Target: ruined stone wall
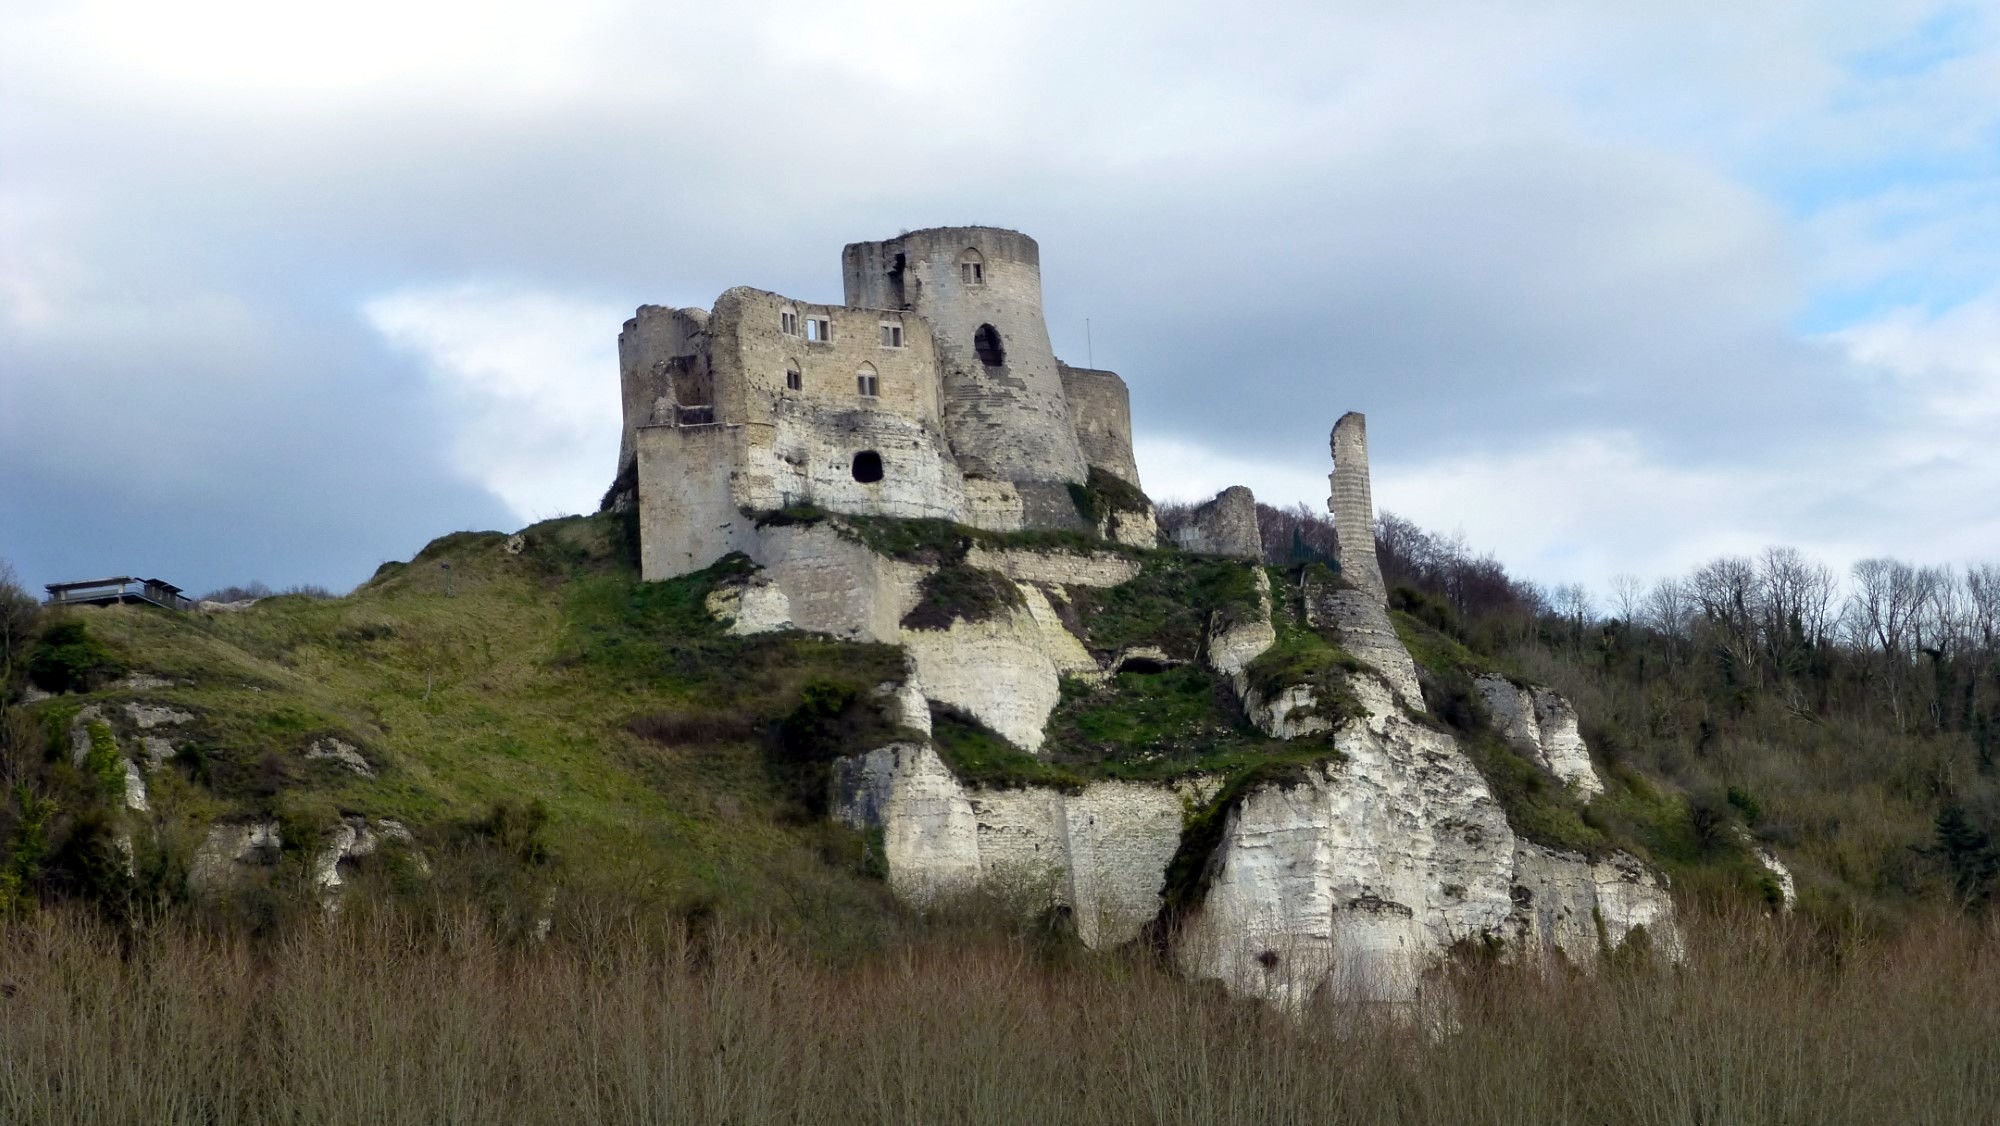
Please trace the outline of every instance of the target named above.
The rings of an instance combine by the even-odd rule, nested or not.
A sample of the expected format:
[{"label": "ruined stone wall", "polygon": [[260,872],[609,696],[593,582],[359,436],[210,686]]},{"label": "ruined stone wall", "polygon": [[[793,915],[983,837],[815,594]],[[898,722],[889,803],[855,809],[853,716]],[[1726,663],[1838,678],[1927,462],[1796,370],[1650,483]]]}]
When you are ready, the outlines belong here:
[{"label": "ruined stone wall", "polygon": [[651,305],[638,307],[634,317],[625,322],[618,341],[623,419],[618,469],[621,473],[636,455],[636,431],[641,426],[674,421],[663,408],[674,403],[705,403],[712,400],[712,384],[708,367],[707,311],[696,308],[674,309]]},{"label": "ruined stone wall", "polygon": [[1174,531],[1174,540],[1184,550],[1196,553],[1259,560],[1263,555],[1254,495],[1248,488],[1234,485],[1193,510],[1183,524]]},{"label": "ruined stone wall", "polygon": [[[710,322],[718,421],[746,425],[737,449],[733,493],[736,507],[762,512],[805,502],[843,513],[964,520],[966,515],[962,477],[946,443],[938,415],[938,378],[930,328],[917,316],[904,312],[812,305],[762,291],[738,287],[721,295]],[[806,320],[822,319],[832,327],[827,340],[807,340]],[[880,328],[886,323],[902,327],[902,346],[884,346]],[[861,395],[858,372],[873,372],[877,393],[873,398]],[[873,454],[880,477],[869,481],[860,459]],[[784,332],[786,312],[796,313],[798,333]],[[802,387],[789,388],[787,371],[800,371]]]},{"label": "ruined stone wall", "polygon": [[[925,427],[936,428],[939,422],[939,377],[932,333],[921,318],[907,312],[809,304],[764,291],[741,287],[726,291],[717,301],[710,322],[719,422],[769,421],[779,400],[790,400],[815,409],[891,411]],[[872,401],[861,398],[856,375],[866,365],[877,374],[878,394]],[[808,341],[804,333],[806,318],[827,319],[832,329],[830,341]],[[899,324],[903,330],[902,347],[882,346],[880,328],[883,323]],[[781,330],[781,314],[796,311],[800,332],[790,335]],[[786,370],[800,370],[804,386],[795,392],[786,388]]]},{"label": "ruined stone wall", "polygon": [[1350,411],[1337,421],[1330,440],[1335,467],[1330,477],[1331,495],[1328,502],[1337,533],[1342,578],[1381,601],[1386,601],[1386,587],[1374,549],[1372,500],[1367,450],[1365,415]]},{"label": "ruined stone wall", "polygon": [[732,494],[732,473],[737,463],[745,428],[717,425],[691,427],[641,426],[636,435],[642,578],[653,582],[696,571],[733,551],[753,551],[756,540],[754,522],[740,512]]},{"label": "ruined stone wall", "polygon": [[1100,469],[1135,486],[1141,485],[1134,455],[1128,388],[1116,373],[1107,370],[1072,367],[1058,360],[1058,367],[1078,441],[1088,466]]},{"label": "ruined stone wall", "polygon": [[[926,229],[883,242],[850,244],[843,252],[845,295],[849,306],[907,308],[927,319],[935,331],[942,382],[944,426],[957,459],[967,475],[1018,482],[1083,482],[1088,474],[1042,314],[1038,245],[1024,234],[992,227]],[[980,284],[965,284],[960,262],[968,250],[978,255],[983,273]],[[977,344],[982,326],[997,331],[1000,353],[981,358]],[[1024,508],[1029,521],[1061,515],[1056,507],[1027,503]]]}]

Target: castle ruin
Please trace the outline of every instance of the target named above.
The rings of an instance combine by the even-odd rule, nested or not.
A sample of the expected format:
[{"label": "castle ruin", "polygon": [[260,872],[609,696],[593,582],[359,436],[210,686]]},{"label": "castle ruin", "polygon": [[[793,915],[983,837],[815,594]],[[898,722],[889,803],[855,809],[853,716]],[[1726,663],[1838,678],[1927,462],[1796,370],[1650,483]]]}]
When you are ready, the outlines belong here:
[{"label": "castle ruin", "polygon": [[944,519],[991,531],[1046,529],[1095,530],[1151,546],[1151,517],[1093,529],[1076,503],[1076,489],[1100,474],[1137,489],[1127,388],[1114,372],[1069,366],[1054,356],[1042,310],[1039,245],[1024,233],[992,227],[944,227],[849,245],[843,251],[844,305],[820,305],[742,286],[723,292],[712,309],[642,306],[618,338],[624,423],[619,478],[635,487],[640,512],[642,573],[650,581],[692,572],[733,551],[761,560],[754,516],[801,506],[842,514]]}]

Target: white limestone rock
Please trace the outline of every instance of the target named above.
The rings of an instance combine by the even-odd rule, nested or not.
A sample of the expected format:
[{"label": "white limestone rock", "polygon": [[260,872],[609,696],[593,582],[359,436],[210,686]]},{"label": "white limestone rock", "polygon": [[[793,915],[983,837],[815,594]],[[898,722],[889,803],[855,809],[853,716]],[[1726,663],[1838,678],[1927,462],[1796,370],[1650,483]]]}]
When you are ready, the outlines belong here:
[{"label": "white limestone rock", "polygon": [[1357,693],[1376,705],[1368,722],[1349,722],[1334,739],[1347,761],[1310,772],[1296,785],[1267,785],[1245,795],[1228,820],[1210,863],[1202,906],[1183,922],[1175,959],[1190,975],[1220,980],[1234,992],[1296,1005],[1329,988],[1342,1000],[1407,1001],[1414,999],[1418,977],[1457,938],[1497,929],[1509,912],[1512,834],[1483,780],[1450,738],[1404,718],[1385,684],[1369,686],[1356,676]]},{"label": "white limestone rock", "polygon": [[932,719],[928,702],[914,683],[907,680],[880,685],[876,694],[883,698],[885,716],[890,723],[921,734],[927,737],[932,733]]},{"label": "white limestone rock", "polygon": [[192,714],[168,706],[139,703],[128,703],[123,707],[131,722],[142,731],[164,726],[176,726],[190,722],[195,718]]},{"label": "white limestone rock", "polygon": [[157,771],[169,760],[177,756],[178,751],[175,745],[165,737],[148,735],[141,737],[140,741],[145,753],[146,769],[148,773]]},{"label": "white limestone rock", "polygon": [[905,630],[901,621],[921,601],[923,580],[934,567],[881,556],[830,524],[770,526],[756,531],[762,570],[741,581],[722,584],[710,596],[707,609],[741,635],[793,628],[842,638],[904,645],[912,661],[911,683],[930,701],[957,707],[1025,750],[1038,750],[1047,718],[1059,699],[1062,676],[1096,680],[1103,675],[1096,661],[1063,621],[1066,587],[1114,586],[1132,579],[1140,568],[1137,560],[1116,552],[994,550],[974,545],[964,559],[967,566],[995,571],[1017,584],[1023,605],[984,622],[955,621],[947,630]]},{"label": "white limestone rock", "polygon": [[1098,530],[1100,535],[1114,542],[1133,547],[1150,548],[1158,545],[1160,535],[1154,510],[1150,506],[1141,511],[1120,511],[1107,514],[1099,524]]},{"label": "white limestone rock", "polygon": [[306,750],[304,756],[308,761],[328,761],[365,778],[374,779],[376,774],[374,769],[356,747],[342,740],[329,737],[314,741]]},{"label": "white limestone rock", "polygon": [[705,605],[711,616],[728,624],[732,633],[744,636],[793,628],[788,598],[782,588],[761,572],[740,580],[719,584],[707,597]]},{"label": "white limestone rock", "polygon": [[1230,816],[1208,869],[1208,888],[1200,908],[1183,921],[1175,957],[1185,973],[1219,980],[1233,991],[1296,1006],[1322,994],[1349,1001],[1405,1004],[1417,1000],[1422,974],[1459,940],[1492,935],[1532,958],[1557,949],[1573,961],[1593,960],[1601,942],[1615,946],[1643,925],[1659,951],[1678,957],[1671,902],[1661,881],[1631,857],[1619,855],[1597,862],[1518,841],[1483,779],[1452,737],[1410,721],[1388,684],[1357,674],[1349,684],[1369,715],[1338,730],[1334,743],[1347,760],[1310,773],[1295,785],[1266,785],[1244,796]]},{"label": "white limestone rock", "polygon": [[190,865],[187,880],[189,890],[198,896],[209,895],[222,891],[239,883],[250,868],[273,864],[283,843],[276,821],[226,823],[212,826]]},{"label": "white limestone rock", "polygon": [[[108,732],[110,725],[101,707],[93,704],[81,708],[70,723],[69,738],[72,765],[80,769],[85,768],[95,748],[91,728],[102,724]],[[117,758],[116,769],[121,777],[120,802],[127,810],[146,813],[149,809],[146,785],[137,768],[118,745],[114,734],[113,745]]]},{"label": "white limestone rock", "polygon": [[137,766],[130,759],[120,759],[123,775],[123,803],[127,809],[136,812],[147,812],[149,808],[147,790],[145,783]]},{"label": "white limestone rock", "polygon": [[1603,792],[1604,786],[1594,768],[1587,745],[1581,735],[1578,716],[1571,704],[1561,696],[1545,688],[1537,688],[1534,693],[1534,705],[1541,736],[1540,744],[1544,765],[1586,800]]},{"label": "white limestone rock", "polygon": [[1521,840],[1516,846],[1514,882],[1511,891],[1515,907],[1505,932],[1515,949],[1531,959],[1548,959],[1559,955],[1571,964],[1592,965],[1605,950],[1617,948],[1643,927],[1655,952],[1673,960],[1684,953],[1670,897],[1662,880],[1635,858],[1622,852],[1594,861],[1580,854],[1558,851]]},{"label": "white limestone rock", "polygon": [[1384,603],[1366,590],[1337,579],[1329,579],[1308,571],[1305,579],[1303,600],[1307,625],[1330,630],[1340,647],[1377,672],[1402,700],[1413,708],[1422,709],[1423,702],[1414,662],[1399,638]]},{"label": "white limestone rock", "polygon": [[80,769],[85,765],[93,749],[90,727],[91,723],[106,723],[103,711],[98,705],[92,704],[81,708],[71,722],[69,736],[72,765]]},{"label": "white limestone rock", "polygon": [[1046,635],[1029,610],[1017,607],[993,619],[971,622],[956,619],[947,630],[903,630],[902,642],[913,666],[913,681],[928,700],[962,709],[1015,745],[1032,752],[1041,748],[1046,721],[1060,699],[1061,652],[1051,655]]},{"label": "white limestone rock", "polygon": [[1272,738],[1291,740],[1332,730],[1333,722],[1321,712],[1321,702],[1312,686],[1294,685],[1280,688],[1267,698],[1261,690],[1251,687],[1244,692],[1242,700],[1246,715],[1256,727]]},{"label": "white limestone rock", "polygon": [[893,744],[837,763],[834,816],[853,827],[882,829],[890,885],[903,900],[924,904],[975,889],[1002,896],[1028,912],[1059,906],[1069,910],[1080,940],[1095,949],[1132,941],[1158,914],[1166,869],[1179,845],[1184,805],[1172,788],[1120,782],[1097,782],[1074,794],[1041,787],[978,791],[961,784],[929,745]]},{"label": "white limestone rock", "polygon": [[1140,569],[1139,560],[1116,552],[1034,551],[1019,549],[992,550],[977,544],[968,551],[965,562],[968,566],[995,571],[1018,583],[1036,583],[1045,585],[1107,587],[1120,585],[1136,577]]},{"label": "white limestone rock", "polygon": [[1101,674],[1097,661],[1065,623],[1055,607],[1055,601],[1063,597],[1059,588],[1042,586],[1032,583],[1018,583],[1017,587],[1028,615],[1034,622],[1042,649],[1060,675],[1075,675],[1090,679],[1097,679]]},{"label": "white limestone rock", "polygon": [[1534,759],[1586,800],[1604,791],[1603,783],[1596,773],[1580,731],[1576,712],[1566,699],[1543,687],[1520,685],[1497,673],[1479,676],[1474,682],[1487,706],[1495,729],[1510,741],[1530,751]]},{"label": "white limestone rock", "polygon": [[1258,598],[1258,612],[1249,616],[1217,615],[1208,625],[1204,655],[1209,668],[1229,680],[1240,698],[1245,694],[1244,675],[1250,664],[1276,643],[1276,632],[1271,620],[1271,588],[1268,575],[1261,566],[1251,571]]},{"label": "white limestone rock", "polygon": [[340,870],[340,863],[374,854],[379,842],[365,821],[356,816],[345,819],[330,830],[313,857],[312,882],[330,907],[344,883]]},{"label": "white limestone rock", "polygon": [[1796,882],[1788,867],[1768,848],[1759,847],[1754,851],[1760,863],[1776,882],[1780,893],[1780,911],[1787,913],[1793,910],[1797,902]]}]

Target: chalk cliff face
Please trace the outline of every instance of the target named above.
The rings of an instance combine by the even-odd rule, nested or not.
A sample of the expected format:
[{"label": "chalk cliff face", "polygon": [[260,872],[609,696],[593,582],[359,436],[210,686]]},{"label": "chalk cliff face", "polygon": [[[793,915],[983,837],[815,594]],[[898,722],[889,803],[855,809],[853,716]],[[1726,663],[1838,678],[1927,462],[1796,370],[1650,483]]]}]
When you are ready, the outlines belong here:
[{"label": "chalk cliff face", "polygon": [[856,828],[882,828],[891,887],[904,899],[919,903],[978,888],[1017,900],[1024,911],[1055,907],[1069,911],[1080,939],[1091,947],[1107,947],[1134,939],[1159,914],[1163,876],[1181,841],[1183,798],[1170,787],[1103,781],[1070,793],[1043,787],[980,791],[960,783],[932,747],[919,744],[897,744],[842,761],[836,775],[836,816]]},{"label": "chalk cliff face", "polygon": [[[1335,429],[1334,509],[1342,524],[1340,573],[1310,567],[1276,590],[1266,569],[1244,562],[1256,604],[1210,616],[1198,656],[1235,694],[1250,722],[1273,740],[1311,739],[1328,751],[1284,771],[984,790],[959,779],[929,741],[897,742],[836,764],[833,815],[857,828],[880,830],[891,887],[916,904],[975,888],[1016,899],[1024,911],[1065,910],[1083,942],[1101,948],[1153,934],[1166,940],[1181,971],[1286,1005],[1321,996],[1400,1004],[1419,998],[1427,974],[1457,943],[1498,944],[1517,957],[1589,963],[1643,927],[1654,950],[1674,957],[1679,943],[1664,882],[1632,856],[1562,853],[1519,837],[1465,748],[1426,713],[1416,666],[1390,619],[1368,528],[1365,435],[1355,414]],[[962,710],[1024,751],[1037,752],[1066,677],[1102,681],[1131,654],[1091,652],[1074,626],[1079,588],[1109,589],[1134,580],[1140,564],[1114,552],[973,549],[956,563],[1007,584],[1019,597],[998,611],[943,626],[919,612],[934,565],[887,559],[831,526],[771,529],[762,571],[716,594],[711,607],[744,632],[793,627],[905,646],[909,678],[882,690],[905,728],[927,733],[931,703]],[[1570,705],[1546,690],[1488,676],[1477,683],[1500,732],[1579,796],[1602,790]],[[1320,664],[1299,660],[1300,651],[1328,654]]]}]

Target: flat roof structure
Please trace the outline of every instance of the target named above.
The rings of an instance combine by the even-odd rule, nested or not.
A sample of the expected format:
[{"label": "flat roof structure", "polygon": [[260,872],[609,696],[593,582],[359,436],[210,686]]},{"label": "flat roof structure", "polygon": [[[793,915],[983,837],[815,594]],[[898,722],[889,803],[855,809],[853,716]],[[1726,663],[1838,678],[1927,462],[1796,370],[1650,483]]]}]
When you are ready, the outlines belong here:
[{"label": "flat roof structure", "polygon": [[193,608],[193,601],[183,595],[181,588],[156,578],[148,579],[130,576],[50,584],[45,587],[48,594],[45,606],[93,605],[98,606],[129,603],[153,605],[172,610],[183,611]]}]

